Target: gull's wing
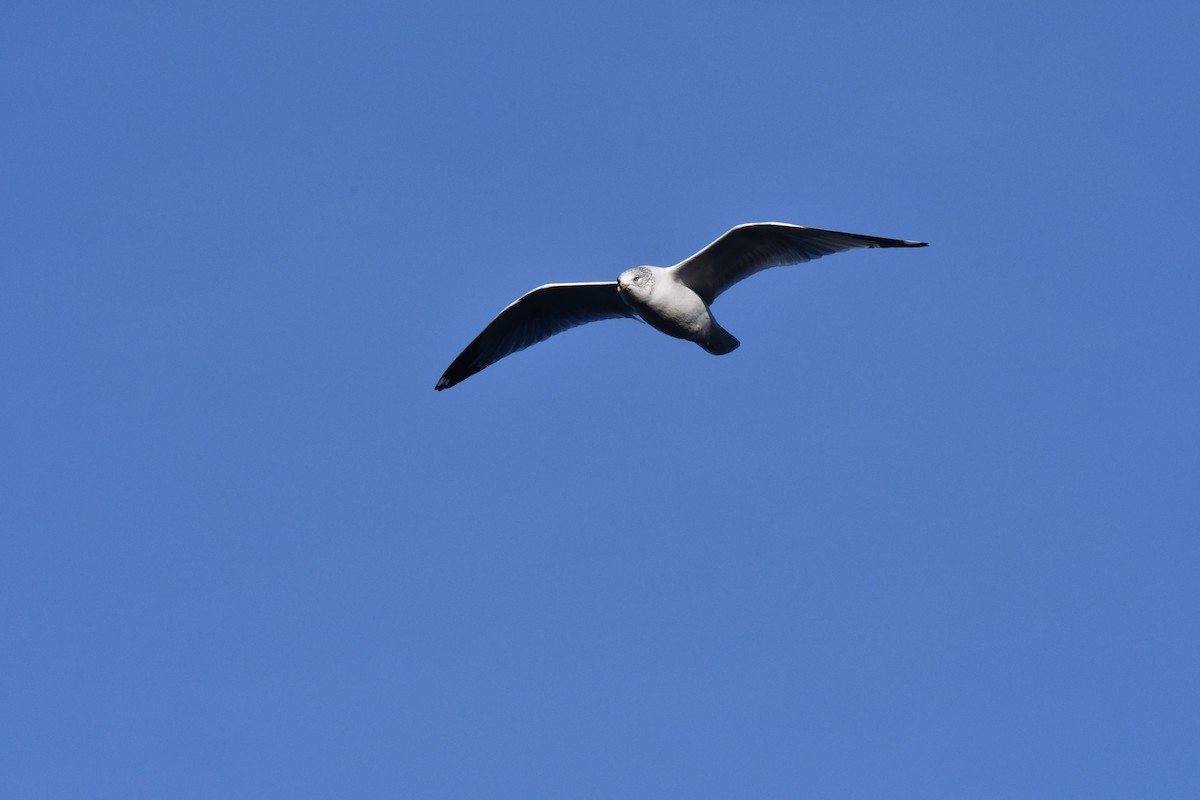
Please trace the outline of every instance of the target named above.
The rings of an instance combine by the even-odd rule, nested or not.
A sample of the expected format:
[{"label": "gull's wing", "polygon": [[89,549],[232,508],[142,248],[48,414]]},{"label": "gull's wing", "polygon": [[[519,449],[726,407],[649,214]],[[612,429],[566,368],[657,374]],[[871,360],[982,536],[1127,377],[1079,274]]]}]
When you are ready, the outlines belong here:
[{"label": "gull's wing", "polygon": [[504,309],[463,351],[450,365],[435,386],[436,391],[451,387],[499,360],[570,328],[590,322],[612,318],[635,317],[632,310],[620,296],[616,282],[592,282],[587,283],[549,284],[532,290]]},{"label": "gull's wing", "polygon": [[726,289],[741,280],[767,268],[805,262],[826,255],[856,248],[921,247],[927,243],[847,233],[779,223],[750,223],[737,226],[691,257],[670,268],[682,282],[698,294],[709,305]]}]

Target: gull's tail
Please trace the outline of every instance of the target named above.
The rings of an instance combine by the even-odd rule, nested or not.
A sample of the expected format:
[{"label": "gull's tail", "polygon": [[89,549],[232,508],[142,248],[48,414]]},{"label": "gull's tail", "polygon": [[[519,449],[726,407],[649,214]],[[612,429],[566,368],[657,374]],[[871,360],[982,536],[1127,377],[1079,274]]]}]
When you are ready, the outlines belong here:
[{"label": "gull's tail", "polygon": [[700,344],[712,355],[724,355],[740,347],[740,341],[717,323],[714,319],[707,341]]}]

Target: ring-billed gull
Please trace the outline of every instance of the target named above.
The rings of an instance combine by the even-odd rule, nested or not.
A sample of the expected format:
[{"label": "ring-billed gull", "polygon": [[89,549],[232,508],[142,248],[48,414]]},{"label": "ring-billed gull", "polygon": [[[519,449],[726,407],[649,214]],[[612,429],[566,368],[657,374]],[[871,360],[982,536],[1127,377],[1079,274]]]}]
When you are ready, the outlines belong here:
[{"label": "ring-billed gull", "polygon": [[927,243],[847,233],[781,223],[749,223],[735,227],[697,253],[671,267],[640,266],[622,272],[616,282],[547,284],[532,290],[504,309],[454,360],[436,384],[435,390],[447,389],[501,359],[570,328],[593,321],[612,318],[639,318],[665,334],[694,342],[713,355],[727,354],[741,343],[715,321],[709,306],[721,293],[739,281],[764,269],[809,261],[825,255],[860,248],[923,247]]}]

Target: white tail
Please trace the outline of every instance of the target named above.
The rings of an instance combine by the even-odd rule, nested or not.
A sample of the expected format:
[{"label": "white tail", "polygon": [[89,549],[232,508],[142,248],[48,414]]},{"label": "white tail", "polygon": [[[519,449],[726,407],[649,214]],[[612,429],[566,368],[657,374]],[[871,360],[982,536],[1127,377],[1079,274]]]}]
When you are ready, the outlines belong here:
[{"label": "white tail", "polygon": [[714,355],[724,355],[740,347],[740,341],[717,323],[714,319],[708,340],[701,345],[710,353]]}]

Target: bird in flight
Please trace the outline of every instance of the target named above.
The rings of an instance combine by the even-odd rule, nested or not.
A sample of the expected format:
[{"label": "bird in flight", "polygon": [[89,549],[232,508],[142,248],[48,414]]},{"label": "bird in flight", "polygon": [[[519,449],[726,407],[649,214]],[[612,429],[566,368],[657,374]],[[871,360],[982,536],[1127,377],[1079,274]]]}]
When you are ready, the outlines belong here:
[{"label": "bird in flight", "polygon": [[622,272],[617,281],[549,284],[535,288],[505,308],[453,361],[434,387],[439,391],[455,385],[501,359],[573,327],[598,320],[616,318],[638,318],[667,335],[694,342],[713,355],[727,354],[738,347],[741,342],[716,322],[709,307],[730,286],[764,269],[806,262],[829,254],[860,248],[924,247],[927,243],[848,233],[780,223],[750,223],[736,226],[697,253],[671,267],[639,266]]}]

